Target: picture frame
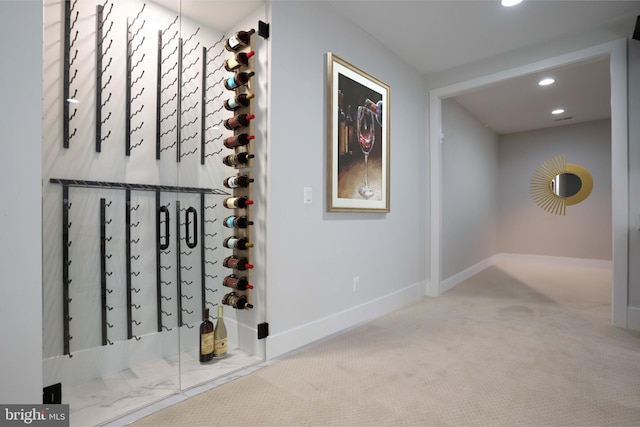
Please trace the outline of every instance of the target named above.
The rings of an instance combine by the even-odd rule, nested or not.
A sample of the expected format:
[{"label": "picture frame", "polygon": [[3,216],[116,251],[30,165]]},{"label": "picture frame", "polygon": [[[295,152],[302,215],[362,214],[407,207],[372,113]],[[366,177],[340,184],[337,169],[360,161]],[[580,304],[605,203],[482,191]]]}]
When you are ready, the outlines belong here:
[{"label": "picture frame", "polygon": [[377,78],[329,52],[327,58],[327,212],[390,212],[390,86]]}]

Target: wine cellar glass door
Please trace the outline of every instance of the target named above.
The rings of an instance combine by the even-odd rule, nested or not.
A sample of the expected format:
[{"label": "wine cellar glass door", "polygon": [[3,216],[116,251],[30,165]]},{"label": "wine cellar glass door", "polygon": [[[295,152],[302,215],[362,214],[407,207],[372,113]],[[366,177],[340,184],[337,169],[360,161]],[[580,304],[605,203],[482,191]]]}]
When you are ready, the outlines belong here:
[{"label": "wine cellar glass door", "polygon": [[[218,28],[203,17],[225,14],[220,2],[191,2],[184,0],[44,0],[43,233],[43,370],[46,400],[70,405],[70,425],[99,425],[190,388],[201,385],[263,360],[265,328],[264,292],[262,242],[255,231],[265,201],[253,190],[264,181],[259,160],[265,153],[254,149],[255,141],[266,144],[266,42],[256,30],[266,14],[263,5],[239,19],[233,27]],[[190,9],[197,4],[209,9]]]}]

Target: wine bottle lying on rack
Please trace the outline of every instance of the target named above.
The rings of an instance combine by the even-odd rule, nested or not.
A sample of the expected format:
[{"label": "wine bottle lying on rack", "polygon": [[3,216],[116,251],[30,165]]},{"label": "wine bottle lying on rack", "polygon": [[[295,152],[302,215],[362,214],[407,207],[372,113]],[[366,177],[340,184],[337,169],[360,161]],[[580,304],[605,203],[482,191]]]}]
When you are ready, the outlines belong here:
[{"label": "wine bottle lying on rack", "polygon": [[246,228],[251,225],[253,225],[253,221],[248,220],[247,216],[239,216],[232,215],[224,219],[223,223],[225,227],[230,228]]},{"label": "wine bottle lying on rack", "polygon": [[225,88],[229,90],[234,90],[242,86],[246,85],[249,81],[249,79],[255,75],[255,72],[251,71],[252,72],[240,72],[235,74],[235,75],[225,79],[224,84]]},{"label": "wine bottle lying on rack", "polygon": [[239,31],[231,37],[226,40],[224,46],[229,51],[237,51],[246,46],[249,45],[250,41],[251,35],[255,33],[255,29],[251,29],[247,31]]},{"label": "wine bottle lying on rack", "polygon": [[242,295],[238,295],[234,292],[230,292],[224,296],[222,300],[222,304],[230,306],[236,309],[249,309],[253,308],[253,305],[248,303],[246,296]]},{"label": "wine bottle lying on rack", "polygon": [[223,261],[223,267],[230,268],[240,270],[254,269],[254,266],[248,262],[248,257],[238,257],[233,255],[226,257]]},{"label": "wine bottle lying on rack", "polygon": [[224,68],[228,71],[233,71],[243,66],[247,66],[249,62],[249,58],[251,58],[255,53],[253,50],[248,52],[241,52],[237,53],[234,57],[227,59],[224,63]]},{"label": "wine bottle lying on rack", "polygon": [[250,243],[247,238],[243,237],[239,238],[235,236],[231,236],[226,238],[223,242],[223,246],[230,249],[236,249],[245,250],[253,247],[253,243]]},{"label": "wine bottle lying on rack", "polygon": [[232,275],[226,276],[223,280],[223,286],[243,291],[249,289],[253,289],[254,287],[253,285],[249,284],[247,279],[243,276],[244,277],[239,277],[234,274],[230,274]]},{"label": "wine bottle lying on rack", "polygon": [[224,208],[235,209],[242,209],[254,203],[253,200],[249,199],[245,195],[240,197],[232,197],[226,198],[223,202]]},{"label": "wine bottle lying on rack", "polygon": [[244,188],[248,187],[251,182],[254,182],[254,179],[245,174],[241,174],[243,175],[238,175],[229,177],[224,180],[223,184],[226,188],[230,188],[230,189],[243,187]]},{"label": "wine bottle lying on rack", "polygon": [[241,153],[229,155],[223,158],[223,163],[226,165],[231,167],[244,165],[248,164],[250,159],[254,158],[254,155],[246,152],[241,152]]},{"label": "wine bottle lying on rack", "polygon": [[239,128],[243,126],[248,126],[251,120],[255,118],[256,115],[243,113],[233,117],[224,120],[223,124],[227,129],[232,130]]},{"label": "wine bottle lying on rack", "polygon": [[223,143],[226,148],[232,149],[236,147],[248,145],[252,139],[256,139],[254,135],[250,135],[246,133],[242,133],[242,134],[231,136],[225,139]]},{"label": "wine bottle lying on rack", "polygon": [[252,93],[243,93],[233,97],[232,97],[224,101],[223,104],[224,108],[230,111],[236,110],[242,107],[246,107],[250,105],[250,100],[256,96]]}]

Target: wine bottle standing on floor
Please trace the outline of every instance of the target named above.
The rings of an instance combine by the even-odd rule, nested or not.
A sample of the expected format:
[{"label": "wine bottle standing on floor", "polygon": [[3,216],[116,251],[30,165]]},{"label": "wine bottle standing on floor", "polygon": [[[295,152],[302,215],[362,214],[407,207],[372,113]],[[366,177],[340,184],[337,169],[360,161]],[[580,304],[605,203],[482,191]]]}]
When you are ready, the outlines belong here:
[{"label": "wine bottle standing on floor", "polygon": [[247,277],[238,277],[234,274],[230,274],[232,275],[226,276],[223,280],[223,285],[230,288],[243,291],[249,289],[253,289],[254,286],[248,283]]},{"label": "wine bottle standing on floor", "polygon": [[228,348],[228,340],[226,327],[223,320],[223,307],[218,305],[218,316],[214,331],[214,345],[213,358],[220,358],[226,356]]},{"label": "wine bottle standing on floor", "polygon": [[223,223],[225,227],[230,228],[246,228],[251,225],[253,225],[253,221],[248,220],[247,216],[239,216],[231,215],[224,219]]},{"label": "wine bottle standing on floor", "polygon": [[251,71],[252,72],[240,72],[235,74],[235,75],[228,78],[224,79],[224,85],[226,89],[230,90],[234,90],[242,86],[246,85],[249,81],[249,79],[255,75],[255,72]]},{"label": "wine bottle standing on floor", "polygon": [[256,138],[254,135],[250,135],[246,133],[241,134],[232,136],[226,138],[223,143],[226,148],[232,149],[236,147],[248,145],[252,139]]},{"label": "wine bottle standing on floor", "polygon": [[247,52],[241,52],[237,53],[234,57],[227,59],[224,63],[224,68],[228,71],[233,71],[243,66],[247,66],[249,62],[249,58],[250,58],[256,53],[252,51]]},{"label": "wine bottle standing on floor", "polygon": [[213,323],[209,319],[209,310],[207,307],[204,312],[204,316],[203,321],[200,326],[200,354],[199,359],[201,363],[205,363],[213,359],[214,351],[214,327]]},{"label": "wine bottle standing on floor", "polygon": [[242,270],[253,269],[254,265],[249,262],[247,257],[238,257],[233,255],[226,257],[223,261],[223,266],[227,268],[237,269],[238,270]]},{"label": "wine bottle standing on floor", "polygon": [[239,31],[231,37],[225,41],[225,48],[229,51],[233,51],[231,52],[237,51],[246,46],[249,45],[250,41],[251,35],[255,33],[255,29],[251,29],[247,31]]},{"label": "wine bottle standing on floor", "polygon": [[224,180],[223,184],[226,188],[230,188],[230,189],[243,187],[244,188],[248,187],[251,182],[254,182],[254,179],[245,174],[239,175],[229,177]]},{"label": "wine bottle standing on floor", "polygon": [[225,295],[222,300],[222,304],[227,305],[239,310],[246,309],[252,309],[253,305],[248,303],[246,296],[242,295],[237,295],[234,291]]},{"label": "wine bottle standing on floor", "polygon": [[240,166],[248,164],[250,159],[254,158],[254,155],[246,152],[241,152],[241,153],[229,155],[223,158],[223,163],[228,166],[232,167],[236,166]]},{"label": "wine bottle standing on floor", "polygon": [[224,101],[223,104],[224,108],[230,111],[236,110],[242,107],[246,107],[250,105],[250,100],[254,98],[254,93],[243,93],[233,97],[232,97]]},{"label": "wine bottle standing on floor", "polygon": [[225,208],[233,209],[244,208],[248,206],[253,204],[253,200],[248,199],[245,195],[241,197],[232,197],[226,198],[223,202]]},{"label": "wine bottle standing on floor", "polygon": [[243,113],[233,117],[224,120],[223,124],[227,129],[232,130],[236,129],[243,126],[248,126],[251,120],[255,118],[256,115]]},{"label": "wine bottle standing on floor", "polygon": [[239,238],[235,236],[231,236],[226,238],[223,242],[223,246],[229,249],[234,249],[245,250],[249,248],[253,247],[253,243],[250,243],[247,238],[243,237]]}]

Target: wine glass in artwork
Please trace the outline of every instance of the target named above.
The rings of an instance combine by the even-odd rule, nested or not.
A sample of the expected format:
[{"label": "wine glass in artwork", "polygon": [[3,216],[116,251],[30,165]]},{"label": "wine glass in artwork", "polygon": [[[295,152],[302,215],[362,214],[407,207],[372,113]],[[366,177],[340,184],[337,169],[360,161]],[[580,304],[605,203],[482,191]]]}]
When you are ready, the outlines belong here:
[{"label": "wine glass in artwork", "polygon": [[374,191],[368,186],[368,156],[375,142],[375,120],[373,112],[368,108],[364,106],[359,106],[357,109],[357,118],[356,122],[358,142],[364,155],[365,165],[365,182],[363,186],[358,189],[360,195],[366,199],[368,199],[374,195]]}]

